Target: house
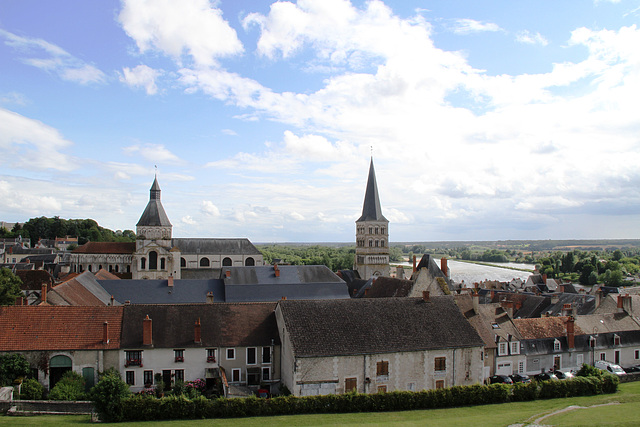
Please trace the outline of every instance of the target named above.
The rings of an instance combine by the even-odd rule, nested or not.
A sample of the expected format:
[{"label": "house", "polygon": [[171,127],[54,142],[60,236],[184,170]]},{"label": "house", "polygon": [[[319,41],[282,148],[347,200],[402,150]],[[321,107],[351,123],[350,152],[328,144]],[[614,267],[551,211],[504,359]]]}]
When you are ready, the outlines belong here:
[{"label": "house", "polygon": [[[450,295],[454,289],[451,281],[448,276],[447,260],[444,257],[441,261],[441,266],[438,265],[433,257],[428,254],[424,254],[417,266],[414,269],[411,279],[414,283],[409,295],[411,297],[419,297],[425,291],[429,292],[431,296],[440,295]],[[415,258],[414,263],[415,266]]]},{"label": "house", "polygon": [[274,314],[275,303],[250,303],[234,304],[217,303],[213,304],[147,305],[129,305],[124,308],[121,354],[119,369],[132,391],[138,391],[153,384],[155,376],[159,373],[166,387],[171,387],[177,381],[189,381],[205,378],[209,387],[219,386],[226,396],[238,395],[238,390],[278,387],[279,379],[280,342]]},{"label": "house", "polygon": [[50,389],[54,386],[64,373],[71,370],[83,376],[87,390],[96,383],[98,373],[110,367],[118,367],[118,361],[123,312],[122,307],[87,307],[35,306],[0,307],[0,348],[2,353],[18,353],[24,355],[32,367],[32,377],[38,380],[45,388]]},{"label": "house", "polygon": [[282,383],[295,395],[339,394],[354,391],[365,393],[400,390],[413,391],[478,383],[482,383],[482,357],[484,342],[459,310],[452,296],[429,297],[426,292],[423,298],[386,298],[331,300],[282,300],[277,304],[276,315],[282,343]]}]

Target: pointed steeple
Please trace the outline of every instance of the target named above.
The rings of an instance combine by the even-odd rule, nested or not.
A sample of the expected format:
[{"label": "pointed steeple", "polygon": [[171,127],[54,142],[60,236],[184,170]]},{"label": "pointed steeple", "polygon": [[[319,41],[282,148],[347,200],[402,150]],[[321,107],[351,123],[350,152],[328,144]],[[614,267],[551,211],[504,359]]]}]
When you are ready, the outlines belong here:
[{"label": "pointed steeple", "polygon": [[156,176],[150,190],[150,199],[140,219],[136,225],[137,227],[154,226],[170,227],[172,226],[164,209],[161,203],[161,191]]},{"label": "pointed steeple", "polygon": [[382,215],[381,206],[379,198],[375,173],[373,162],[373,158],[371,158],[369,173],[363,206],[362,215],[356,222],[367,221],[387,221],[387,219]]}]

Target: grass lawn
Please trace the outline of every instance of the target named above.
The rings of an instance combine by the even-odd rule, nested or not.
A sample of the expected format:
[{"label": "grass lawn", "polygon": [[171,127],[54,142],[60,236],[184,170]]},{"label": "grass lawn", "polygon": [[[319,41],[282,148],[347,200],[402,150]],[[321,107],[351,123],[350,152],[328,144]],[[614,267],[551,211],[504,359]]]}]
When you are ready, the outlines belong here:
[{"label": "grass lawn", "polygon": [[[445,426],[505,426],[518,423],[529,424],[542,417],[575,405],[586,408],[572,410],[547,417],[540,421],[541,424],[559,426],[635,426],[639,424],[640,416],[640,381],[620,385],[619,392],[613,395],[606,395],[546,400],[447,409],[378,413],[334,414],[267,417],[257,418],[202,420],[186,420],[159,422],[113,424],[119,426],[148,426],[190,427],[215,425],[216,427],[259,426],[337,426],[350,425]],[[0,425],[23,426],[44,426],[90,424],[89,416],[56,416],[10,417],[0,417]],[[589,408],[589,406],[606,404],[614,402],[619,404]]]}]

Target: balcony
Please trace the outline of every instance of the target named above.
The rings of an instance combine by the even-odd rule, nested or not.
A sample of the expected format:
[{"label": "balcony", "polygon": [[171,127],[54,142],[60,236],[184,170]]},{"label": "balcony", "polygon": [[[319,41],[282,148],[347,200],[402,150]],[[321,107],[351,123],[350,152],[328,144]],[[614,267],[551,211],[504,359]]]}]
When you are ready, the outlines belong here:
[{"label": "balcony", "polygon": [[143,367],[143,365],[141,359],[127,359],[125,362],[125,367],[136,366]]}]

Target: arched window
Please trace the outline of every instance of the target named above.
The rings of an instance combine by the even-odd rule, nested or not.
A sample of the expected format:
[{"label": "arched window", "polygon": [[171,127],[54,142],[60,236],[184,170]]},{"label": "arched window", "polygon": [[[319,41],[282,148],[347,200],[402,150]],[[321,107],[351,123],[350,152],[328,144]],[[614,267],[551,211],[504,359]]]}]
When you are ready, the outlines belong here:
[{"label": "arched window", "polygon": [[248,257],[245,261],[245,266],[255,266],[255,261],[252,257]]},{"label": "arched window", "polygon": [[208,258],[204,257],[200,260],[200,267],[208,267],[210,266],[210,262]]},{"label": "arched window", "polygon": [[231,258],[227,257],[223,259],[222,264],[224,266],[232,266],[232,262]]},{"label": "arched window", "polygon": [[91,272],[92,270],[92,265],[88,265],[88,271]]},{"label": "arched window", "polygon": [[102,265],[99,265],[98,268],[98,270],[101,270],[103,268]]},{"label": "arched window", "polygon": [[375,234],[378,234],[379,230],[379,228],[377,227],[375,227]]},{"label": "arched window", "polygon": [[369,241],[369,247],[373,247],[373,242],[370,238]]},{"label": "arched window", "polygon": [[381,234],[385,234],[386,230],[386,229],[385,227],[381,227]]},{"label": "arched window", "polygon": [[181,257],[180,264],[181,268],[186,268],[186,262],[185,258]]},{"label": "arched window", "polygon": [[166,267],[165,262],[166,262],[164,257],[163,256],[160,260],[160,268],[161,270],[165,270]]},{"label": "arched window", "polygon": [[141,264],[140,262],[141,268],[140,266],[141,270],[143,270],[147,269],[146,268],[146,258],[142,257],[144,258],[141,258]]},{"label": "arched window", "polygon": [[381,240],[380,243],[381,247],[385,247],[385,240]]},{"label": "arched window", "polygon": [[119,271],[119,265],[115,265],[115,272],[118,273]]},{"label": "arched window", "polygon": [[149,269],[152,270],[157,270],[158,266],[158,253],[154,251],[150,251],[149,254]]},{"label": "arched window", "polygon": [[112,272],[113,270],[113,265],[109,265],[109,272]]},{"label": "arched window", "polygon": [[375,247],[378,247],[379,245],[379,241],[377,240],[375,240]]},{"label": "arched window", "polygon": [[127,272],[128,273],[132,272],[130,270],[130,265],[127,265],[127,270],[126,268]]}]

